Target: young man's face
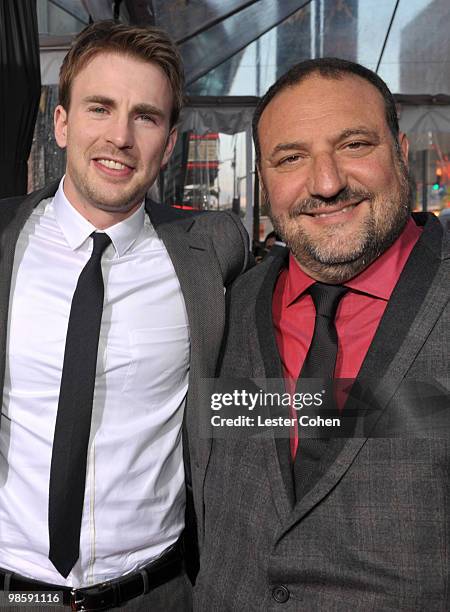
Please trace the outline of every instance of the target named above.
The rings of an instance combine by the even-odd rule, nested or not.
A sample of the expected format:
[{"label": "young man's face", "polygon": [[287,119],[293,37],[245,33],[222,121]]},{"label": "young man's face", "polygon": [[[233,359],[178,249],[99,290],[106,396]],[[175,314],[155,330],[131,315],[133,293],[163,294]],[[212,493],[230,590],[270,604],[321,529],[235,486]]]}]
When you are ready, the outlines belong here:
[{"label": "young man's face", "polygon": [[67,149],[67,162],[64,191],[72,205],[97,227],[103,229],[125,218],[134,212],[141,202],[146,192],[155,180],[161,167],[169,158],[176,140],[176,130],[170,127],[170,117],[172,106],[172,91],[167,77],[159,66],[122,54],[106,52],[97,55],[79,72],[72,82],[69,112],[59,105],[55,111],[55,134],[58,145]]},{"label": "young man's face", "polygon": [[288,243],[301,267],[314,278],[327,282],[344,282],[362,270],[392,243],[404,227],[408,214],[408,182],[405,162],[407,155],[407,140],[401,136],[401,151],[397,151],[386,120],[383,98],[374,86],[357,76],[346,75],[338,79],[326,78],[313,74],[297,85],[282,90],[266,107],[260,119],[258,131],[261,151],[260,172],[263,186],[269,202],[274,228]]}]

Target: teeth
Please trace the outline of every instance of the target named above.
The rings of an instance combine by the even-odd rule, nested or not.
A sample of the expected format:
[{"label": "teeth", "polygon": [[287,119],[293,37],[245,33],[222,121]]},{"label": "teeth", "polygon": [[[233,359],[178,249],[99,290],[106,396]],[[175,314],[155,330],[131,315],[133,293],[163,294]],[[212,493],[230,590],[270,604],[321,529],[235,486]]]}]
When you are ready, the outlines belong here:
[{"label": "teeth", "polygon": [[351,209],[355,207],[355,205],[350,205],[338,211],[332,211],[334,212],[316,214],[313,216],[320,218],[325,217],[338,215],[346,212]]},{"label": "teeth", "polygon": [[100,159],[96,160],[101,164],[108,168],[112,169],[121,170],[126,168],[126,166],[125,165],[115,161],[107,159]]}]

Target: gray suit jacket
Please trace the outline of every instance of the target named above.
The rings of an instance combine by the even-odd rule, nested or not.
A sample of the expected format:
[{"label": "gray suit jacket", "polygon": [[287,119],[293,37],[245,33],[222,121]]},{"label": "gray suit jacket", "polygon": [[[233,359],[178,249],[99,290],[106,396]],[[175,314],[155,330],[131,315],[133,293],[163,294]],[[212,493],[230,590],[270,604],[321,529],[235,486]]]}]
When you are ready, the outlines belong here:
[{"label": "gray suit jacket", "polygon": [[[191,213],[171,208],[151,201],[146,201],[146,210],[159,236],[163,241],[171,258],[180,283],[186,306],[190,326],[191,356],[188,395],[185,416],[187,420],[190,411],[195,412],[199,393],[199,382],[201,378],[214,376],[225,323],[225,289],[249,264],[248,235],[234,213]],[[7,322],[12,269],[15,247],[19,233],[34,207],[43,199],[53,196],[59,185],[55,183],[26,197],[9,198],[0,201],[0,323],[0,388],[4,383]],[[185,427],[184,435],[185,449],[188,444]],[[34,307],[30,303],[30,317]],[[191,434],[195,436],[195,427]]]},{"label": "gray suit jacket", "polygon": [[[246,611],[364,612],[373,611],[444,612],[450,610],[450,460],[448,340],[449,238],[433,215],[418,214],[415,220],[425,228],[404,268],[357,378],[373,380],[372,392],[384,420],[390,421],[381,437],[361,433],[350,439],[332,439],[317,469],[305,484],[303,496],[295,504],[288,439],[277,439],[269,430],[267,437],[210,440],[206,461],[198,467],[194,464],[194,498],[205,509],[199,526],[201,538],[201,564],[195,592],[196,609],[207,612]],[[221,371],[223,377],[283,378],[282,369],[273,331],[271,311],[273,289],[284,259],[269,258],[237,281],[231,291],[231,315]],[[414,434],[390,437],[386,434],[407,422],[415,428]],[[427,420],[430,414],[438,417],[437,421]]]}]

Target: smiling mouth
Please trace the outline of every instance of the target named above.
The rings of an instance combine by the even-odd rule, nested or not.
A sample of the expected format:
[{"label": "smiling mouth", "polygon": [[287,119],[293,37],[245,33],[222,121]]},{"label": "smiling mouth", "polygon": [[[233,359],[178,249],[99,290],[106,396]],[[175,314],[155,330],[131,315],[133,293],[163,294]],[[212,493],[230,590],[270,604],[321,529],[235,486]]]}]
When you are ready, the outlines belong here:
[{"label": "smiling mouth", "polygon": [[116,170],[123,170],[127,169],[131,170],[133,169],[132,167],[121,162],[106,158],[96,158],[95,161],[105,167],[109,169]]},{"label": "smiling mouth", "polygon": [[338,216],[354,209],[360,202],[346,206],[341,209],[337,210],[333,210],[325,212],[323,211],[307,213],[306,214],[315,218],[324,218]]},{"label": "smiling mouth", "polygon": [[296,214],[305,215],[317,219],[330,219],[348,213],[352,213],[362,202],[370,202],[371,198],[370,194],[357,194],[360,196],[356,199],[355,197],[347,199],[347,202],[344,201],[340,202],[326,204],[322,203],[307,207],[303,210],[299,210]]}]

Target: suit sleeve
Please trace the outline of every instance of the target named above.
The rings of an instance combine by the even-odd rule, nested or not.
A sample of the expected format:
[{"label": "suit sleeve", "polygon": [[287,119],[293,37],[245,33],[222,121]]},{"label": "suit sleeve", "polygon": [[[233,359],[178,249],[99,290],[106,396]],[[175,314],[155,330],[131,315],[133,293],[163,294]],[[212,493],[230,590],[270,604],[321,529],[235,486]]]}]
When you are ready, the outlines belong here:
[{"label": "suit sleeve", "polygon": [[224,281],[224,286],[228,286],[241,274],[254,266],[254,259],[249,249],[249,236],[241,221],[235,214],[230,211],[217,213],[214,216],[214,222],[210,225],[209,231],[219,263],[221,268]]}]

